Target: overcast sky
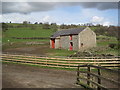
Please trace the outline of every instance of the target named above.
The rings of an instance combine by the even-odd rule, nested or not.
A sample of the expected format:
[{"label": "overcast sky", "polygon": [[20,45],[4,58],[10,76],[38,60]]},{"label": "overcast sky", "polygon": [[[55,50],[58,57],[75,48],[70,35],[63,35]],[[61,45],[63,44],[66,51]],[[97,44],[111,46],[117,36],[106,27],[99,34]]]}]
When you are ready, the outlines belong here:
[{"label": "overcast sky", "polygon": [[118,21],[118,3],[116,2],[28,2],[23,0],[21,0],[25,2],[2,2],[2,15],[0,15],[1,18],[2,16],[2,21],[5,22],[9,22],[11,21],[13,23],[21,23],[24,21],[30,21],[31,23],[38,22],[47,22],[61,24],[65,23],[66,24],[73,24],[90,23],[108,25],[117,25]]}]

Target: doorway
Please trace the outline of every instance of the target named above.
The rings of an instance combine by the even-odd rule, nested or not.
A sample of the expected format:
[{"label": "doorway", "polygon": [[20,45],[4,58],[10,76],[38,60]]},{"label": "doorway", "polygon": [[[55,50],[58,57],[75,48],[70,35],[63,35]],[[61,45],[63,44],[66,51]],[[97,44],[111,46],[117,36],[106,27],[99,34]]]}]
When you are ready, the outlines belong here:
[{"label": "doorway", "polygon": [[55,48],[55,39],[53,39],[51,40],[52,44],[52,48]]},{"label": "doorway", "polygon": [[70,42],[70,45],[69,50],[73,50],[73,42]]}]

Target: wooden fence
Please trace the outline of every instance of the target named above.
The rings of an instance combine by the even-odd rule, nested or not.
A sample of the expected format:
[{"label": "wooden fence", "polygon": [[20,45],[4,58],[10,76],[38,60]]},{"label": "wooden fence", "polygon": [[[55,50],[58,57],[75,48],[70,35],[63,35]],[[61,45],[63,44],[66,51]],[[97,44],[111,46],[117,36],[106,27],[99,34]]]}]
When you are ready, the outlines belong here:
[{"label": "wooden fence", "polygon": [[[115,88],[120,88],[120,82],[119,81],[120,77],[119,79],[120,74],[120,70],[118,69],[119,70],[114,70],[99,66],[91,65],[85,64],[87,65],[78,65],[77,76],[77,82],[76,83],[90,89],[90,88],[93,89],[97,88],[97,90],[102,90],[100,89],[104,90],[105,88],[105,90],[109,88],[113,88],[113,87],[112,87],[114,83],[114,89]],[[114,78],[108,78],[108,75],[106,78],[104,75],[106,73],[102,74],[101,71],[104,70],[106,71],[104,72],[110,72],[111,76],[113,72],[115,74],[116,74],[117,77],[114,77],[118,79],[116,80],[112,79]],[[93,68],[97,69],[97,73],[93,73],[91,70],[91,68]],[[82,71],[81,67],[86,67],[87,70]],[[102,81],[102,80],[107,81],[105,83],[103,82]],[[94,76],[97,80],[94,79],[93,81]],[[111,85],[107,83],[113,83]],[[87,82],[82,81],[84,80]],[[85,75],[82,75],[83,74]],[[109,76],[110,77],[110,74]],[[96,86],[98,87],[95,87]]]},{"label": "wooden fence", "polygon": [[119,67],[120,62],[119,64],[119,62],[120,60],[116,58],[108,59],[86,59],[88,58],[83,59],[79,59],[65,58],[48,57],[35,56],[27,55],[22,55],[6,54],[2,54],[2,61],[5,62],[17,62],[26,64],[37,65],[50,67],[54,67],[67,68],[75,68],[79,65],[87,64],[96,65],[100,65],[106,67],[113,67],[111,68]]}]

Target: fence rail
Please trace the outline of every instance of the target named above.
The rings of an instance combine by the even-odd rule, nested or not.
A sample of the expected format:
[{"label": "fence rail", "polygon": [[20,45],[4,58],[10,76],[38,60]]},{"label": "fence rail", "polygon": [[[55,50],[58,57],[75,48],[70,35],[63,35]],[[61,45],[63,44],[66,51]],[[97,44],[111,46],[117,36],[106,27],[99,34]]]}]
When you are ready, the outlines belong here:
[{"label": "fence rail", "polygon": [[34,56],[28,55],[22,55],[6,54],[2,54],[2,57],[1,55],[3,62],[16,62],[28,64],[38,65],[51,67],[55,67],[68,68],[75,68],[79,65],[77,64],[81,65],[86,64],[96,65],[100,65],[106,67],[119,67],[120,61],[120,60],[116,58],[108,59],[77,59],[67,58],[63,58],[47,57]]},{"label": "fence rail", "polygon": [[[77,82],[76,83],[85,87],[89,88],[93,88],[92,84],[96,85],[97,86],[97,90],[106,89],[109,87],[105,86],[105,84],[103,84],[102,79],[107,80],[105,81],[112,82],[110,83],[117,85],[115,86],[119,86],[115,88],[119,88],[120,84],[119,80],[113,80],[113,79],[106,77],[102,74],[101,75],[101,70],[104,70],[111,73],[116,73],[118,75],[118,79],[119,79],[120,72],[118,68],[118,70],[114,70],[99,66],[91,65],[87,64],[85,65],[78,65],[77,74]],[[97,74],[93,73],[91,70],[91,68],[96,68],[97,70]],[[82,72],[81,67],[86,67],[87,71],[83,71]],[[91,79],[94,77],[98,78],[97,79],[96,81]],[[81,81],[84,80],[88,82],[86,83]],[[87,75],[85,78],[85,75],[80,75],[83,74],[83,73]]]}]

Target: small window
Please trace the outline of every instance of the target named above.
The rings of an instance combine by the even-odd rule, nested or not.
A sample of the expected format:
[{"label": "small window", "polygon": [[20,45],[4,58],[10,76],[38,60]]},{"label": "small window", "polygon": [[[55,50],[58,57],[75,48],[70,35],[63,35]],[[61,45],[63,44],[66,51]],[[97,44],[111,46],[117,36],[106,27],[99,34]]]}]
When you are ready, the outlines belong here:
[{"label": "small window", "polygon": [[73,46],[73,42],[70,42],[70,45]]},{"label": "small window", "polygon": [[81,47],[83,47],[83,43],[81,43]]}]

